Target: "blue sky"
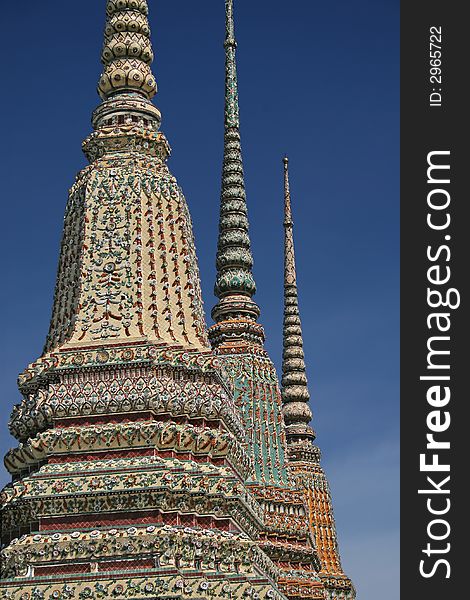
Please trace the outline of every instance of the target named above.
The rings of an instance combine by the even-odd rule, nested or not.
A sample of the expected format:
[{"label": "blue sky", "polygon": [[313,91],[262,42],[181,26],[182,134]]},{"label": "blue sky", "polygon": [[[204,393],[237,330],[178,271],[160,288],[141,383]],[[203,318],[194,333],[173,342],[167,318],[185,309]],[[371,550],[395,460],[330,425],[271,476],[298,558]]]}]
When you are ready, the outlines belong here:
[{"label": "blue sky", "polygon": [[[242,137],[256,279],[268,351],[278,367],[281,355],[282,285],[282,155],[289,154],[301,308],[315,427],[332,490],[344,568],[355,582],[360,600],[393,600],[398,597],[398,370],[399,70],[399,0],[331,0],[325,3],[308,0],[237,0],[236,8]],[[90,131],[90,113],[98,102],[95,90],[100,72],[99,57],[104,19],[104,0],[82,0],[78,2],[24,0],[20,6],[8,2],[2,9],[4,47],[8,49],[8,64],[4,64],[4,91],[1,97],[3,159],[0,163],[4,231],[0,237],[4,289],[1,298],[3,341],[0,368],[0,453],[15,443],[5,431],[11,406],[19,400],[15,379],[24,366],[39,356],[47,333],[66,195],[77,171],[86,164],[79,145]],[[223,0],[158,2],[150,1],[155,55],[154,69],[160,89],[155,100],[163,115],[163,129],[174,151],[169,165],[184,189],[192,214],[208,318],[214,302],[213,288],[223,133]],[[8,481],[3,471],[0,483]]]}]

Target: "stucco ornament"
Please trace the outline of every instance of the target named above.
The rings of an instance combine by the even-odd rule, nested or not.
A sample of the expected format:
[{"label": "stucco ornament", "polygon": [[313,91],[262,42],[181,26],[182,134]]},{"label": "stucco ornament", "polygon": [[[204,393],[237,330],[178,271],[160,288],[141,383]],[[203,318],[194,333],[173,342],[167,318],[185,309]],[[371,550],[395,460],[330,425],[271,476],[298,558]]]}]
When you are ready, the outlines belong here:
[{"label": "stucco ornament", "polygon": [[340,562],[328,483],[320,465],[320,450],[314,446],[298,306],[291,220],[286,216],[286,292],[282,394],[274,366],[264,347],[264,328],[258,321],[261,311],[253,299],[255,290],[241,149],[232,0],[226,0],[225,138],[215,292],[219,300],[212,312],[216,323],[207,331],[191,219],[185,197],[168,165],[170,146],[161,129],[161,113],[151,100],[157,90],[146,0],[108,0],[99,91],[102,101],[92,115],[93,131],[82,144],[89,163],[77,176],[67,203],[50,327],[42,355],[25,369],[18,381],[23,400],[13,407],[9,427],[17,442],[4,459],[13,481],[0,492],[2,538],[0,598],[7,600],[193,599],[354,600],[354,589]]}]

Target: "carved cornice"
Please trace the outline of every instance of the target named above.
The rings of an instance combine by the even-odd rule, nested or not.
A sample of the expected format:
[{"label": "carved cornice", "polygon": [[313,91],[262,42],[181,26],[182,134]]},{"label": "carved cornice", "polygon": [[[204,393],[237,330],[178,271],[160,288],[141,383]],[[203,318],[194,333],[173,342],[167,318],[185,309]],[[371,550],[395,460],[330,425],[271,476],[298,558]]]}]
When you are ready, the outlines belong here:
[{"label": "carved cornice", "polygon": [[243,439],[245,434],[235,406],[229,378],[224,375],[220,360],[209,353],[193,353],[180,350],[157,349],[149,345],[131,346],[118,345],[113,347],[73,349],[64,353],[53,353],[31,366],[20,379],[20,386],[25,397],[22,403],[14,407],[10,421],[10,430],[15,437],[24,440],[53,425],[54,419],[84,416],[146,411],[153,413],[223,420],[226,425],[239,439]]},{"label": "carved cornice", "polygon": [[91,514],[103,512],[123,512],[128,514],[136,510],[158,510],[166,512],[178,511],[185,514],[208,515],[231,519],[254,540],[263,528],[263,512],[255,499],[249,494],[230,468],[210,464],[166,458],[146,460],[145,471],[123,472],[99,472],[93,469],[93,460],[87,466],[80,462],[81,471],[68,473],[62,476],[47,464],[42,468],[40,474],[14,483],[4,489],[1,496],[1,507],[3,514],[3,532],[30,525],[39,518]]},{"label": "carved cornice", "polygon": [[225,598],[250,598],[264,600],[285,600],[284,594],[280,592],[271,580],[258,574],[254,576],[242,576],[235,574],[196,571],[191,570],[181,573],[173,573],[149,571],[139,574],[123,572],[111,576],[107,572],[89,574],[84,577],[68,576],[66,582],[60,577],[51,578],[47,581],[3,581],[0,598],[7,600],[53,600],[78,598],[85,600],[99,600],[103,598],[112,598],[116,600],[123,600],[132,597],[153,599],[168,596],[176,598],[189,597],[197,600],[207,597],[209,591],[212,597]]},{"label": "carved cornice", "polygon": [[97,452],[108,450],[139,448],[153,448],[159,450],[189,453],[197,457],[224,458],[230,461],[244,479],[251,473],[252,466],[244,448],[232,433],[206,427],[196,427],[190,424],[178,424],[170,421],[160,422],[147,422],[137,421],[94,426],[72,427],[48,430],[22,444],[17,448],[9,451],[5,458],[5,465],[11,474],[24,471],[54,455],[68,455],[74,453]]},{"label": "carved cornice", "polygon": [[288,180],[286,172],[286,291],[284,373],[284,424],[281,395],[275,369],[263,347],[264,333],[256,303],[240,135],[233,0],[226,0],[224,152],[215,292],[220,300],[212,312],[216,325],[206,330],[191,219],[183,193],[166,165],[171,149],[160,128],[161,113],[150,101],[158,89],[150,67],[153,60],[147,0],[108,0],[99,92],[103,101],[92,114],[93,131],[82,144],[90,164],[80,172],[69,193],[50,330],[43,355],[20,375],[19,386],[25,400],[14,408],[9,428],[21,443],[4,459],[14,481],[1,492],[2,530],[1,600],[75,600],[181,598],[246,598],[254,600],[353,600],[355,590],[341,569],[328,484],[320,465],[320,451],[313,446],[298,308]]},{"label": "carved cornice", "polygon": [[245,533],[218,532],[187,527],[157,526],[152,525],[147,527],[134,527],[83,532],[25,535],[18,540],[14,540],[2,553],[2,578],[21,576],[42,564],[65,564],[69,561],[87,561],[98,562],[105,566],[107,559],[129,559],[133,557],[152,558],[158,568],[187,570],[192,569],[207,571],[217,570],[222,573],[237,573],[242,576],[255,574],[255,564],[270,577],[276,580],[279,572],[273,563],[259,547]]},{"label": "carved cornice", "polygon": [[86,345],[71,345],[59,351],[51,352],[46,354],[30,365],[19,376],[19,382],[20,390],[27,393],[46,380],[45,376],[49,374],[70,371],[123,368],[129,368],[141,366],[166,366],[183,369],[190,371],[210,374],[220,367],[220,360],[209,351],[190,350],[181,348],[177,344],[173,348],[162,344],[158,345],[144,340],[140,342],[128,343],[117,343]]},{"label": "carved cornice", "polygon": [[155,132],[141,125],[129,123],[125,126],[118,126],[110,125],[102,128],[88,136],[81,146],[90,163],[111,153],[124,152],[128,155],[131,153],[143,153],[150,157],[154,157],[163,162],[169,157],[171,150],[168,142],[162,132]]}]

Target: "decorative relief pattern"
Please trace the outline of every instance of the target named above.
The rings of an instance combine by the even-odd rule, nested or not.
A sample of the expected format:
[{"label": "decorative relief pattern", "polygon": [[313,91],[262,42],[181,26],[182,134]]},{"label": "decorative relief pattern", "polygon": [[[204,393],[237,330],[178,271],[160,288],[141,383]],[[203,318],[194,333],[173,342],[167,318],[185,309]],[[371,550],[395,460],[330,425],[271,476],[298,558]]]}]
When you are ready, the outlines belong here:
[{"label": "decorative relief pattern", "polygon": [[46,465],[35,475],[14,483],[3,490],[1,498],[3,535],[7,536],[35,521],[47,519],[66,519],[74,516],[77,521],[89,514],[94,515],[95,522],[100,520],[100,515],[112,513],[114,522],[132,515],[133,511],[172,512],[204,516],[213,515],[219,519],[229,519],[252,539],[257,538],[262,527],[262,511],[254,497],[247,493],[240,481],[229,467],[216,466],[210,463],[198,463],[189,460],[148,458],[143,464],[145,471],[120,472],[109,460],[107,472],[94,471],[94,461],[87,463],[74,463],[80,473],[61,473],[57,465]]},{"label": "decorative relief pattern", "polygon": [[[257,574],[253,577],[245,577],[238,575],[223,574],[216,579],[207,577],[201,570],[199,576],[191,572],[180,574],[148,574],[144,577],[130,573],[109,577],[106,572],[99,576],[98,581],[94,578],[90,581],[84,581],[68,578],[69,582],[40,583],[33,586],[27,582],[5,586],[0,592],[0,598],[7,600],[59,600],[73,598],[84,600],[99,600],[105,598],[114,598],[118,600],[138,597],[150,599],[168,597],[177,599],[211,597],[231,599],[236,598],[251,598],[255,600],[284,600],[285,596],[277,590],[269,579],[262,578]],[[308,598],[313,596],[303,595]]]},{"label": "decorative relief pattern", "polygon": [[105,28],[105,39],[102,54],[102,59],[104,70],[99,82],[99,93],[104,100],[117,91],[125,91],[134,90],[144,94],[149,99],[153,97],[157,90],[156,82],[150,68],[153,58],[153,53],[150,38],[150,30],[147,19],[148,9],[146,0],[107,0],[107,20]]},{"label": "decorative relief pattern", "polygon": [[86,190],[86,184],[78,181],[71,189],[64,219],[64,225],[61,252],[59,262],[57,279],[49,334],[46,341],[45,352],[52,346],[58,346],[71,336],[75,326],[76,316],[78,306],[80,289],[80,274],[83,240],[85,226],[84,209]]},{"label": "decorative relief pattern", "polygon": [[268,358],[254,357],[250,355],[219,355],[224,368],[225,376],[229,378],[234,390],[234,399],[237,410],[242,417],[244,426],[248,437],[248,446],[255,469],[253,481],[269,485],[284,484],[289,483],[286,462],[286,443],[282,413],[282,407],[276,373],[273,365]]},{"label": "decorative relief pattern", "polygon": [[221,419],[239,440],[245,437],[244,430],[236,411],[235,404],[220,383],[214,380],[215,374],[208,372],[205,380],[200,371],[195,368],[188,372],[180,364],[177,372],[167,368],[160,371],[155,368],[126,368],[113,371],[101,369],[92,373],[84,373],[82,368],[75,368],[69,373],[62,373],[59,381],[50,384],[45,388],[39,388],[30,393],[21,404],[14,407],[10,422],[11,433],[21,441],[34,436],[40,431],[53,425],[53,420],[81,416],[134,413],[144,411],[175,416],[202,417],[209,419]]},{"label": "decorative relief pattern", "polygon": [[188,424],[178,424],[171,421],[159,422],[139,422],[104,424],[97,428],[93,426],[73,427],[47,430],[13,450],[9,451],[5,459],[5,465],[11,473],[20,472],[44,460],[54,454],[70,454],[76,452],[94,452],[112,449],[135,448],[155,448],[159,450],[171,450],[182,453],[213,458],[228,458],[243,478],[247,477],[252,468],[244,448],[231,433],[205,427],[198,427]]},{"label": "decorative relief pattern", "polygon": [[[352,600],[355,596],[355,591],[350,579],[344,574],[339,553],[337,536],[329,485],[323,470],[319,463],[320,457],[319,449],[313,446],[316,451],[316,460],[309,457],[309,461],[299,454],[293,457],[291,464],[291,469],[299,485],[299,488],[304,490],[308,508],[308,516],[310,529],[313,535],[320,560],[319,576],[325,588],[328,599],[340,598],[344,600]],[[288,454],[291,455],[291,447]]]},{"label": "decorative relief pattern", "polygon": [[253,565],[259,565],[270,577],[275,578],[279,572],[269,559],[246,534],[193,529],[189,527],[179,528],[168,525],[137,527],[85,532],[26,535],[15,541],[2,553],[2,577],[20,576],[44,563],[91,560],[106,565],[105,561],[110,555],[117,559],[129,559],[136,556],[151,558],[158,567],[169,569],[176,568],[183,570],[195,569],[207,572],[232,573],[241,576],[258,574]]},{"label": "decorative relief pattern", "polygon": [[300,440],[306,440],[308,445],[316,436],[309,425],[312,418],[312,413],[308,404],[309,398],[304,357],[301,322],[299,312],[293,232],[293,227],[288,169],[288,161],[287,156],[284,160],[284,217],[285,240],[284,249],[284,309],[282,383],[283,412],[288,442],[296,442]]},{"label": "decorative relief pattern", "polygon": [[[20,483],[14,483],[11,489],[6,492],[7,498],[6,503],[10,500],[16,503],[20,499],[35,498],[39,495],[48,496],[54,496],[54,502],[66,508],[66,504],[58,501],[62,497],[66,501],[71,494],[86,494],[92,492],[108,491],[121,492],[125,490],[129,493],[145,488],[149,492],[167,488],[174,492],[184,491],[189,489],[196,494],[221,494],[227,500],[241,497],[244,491],[242,485],[231,473],[228,469],[211,465],[200,465],[191,461],[172,461],[166,459],[157,463],[148,463],[146,473],[133,473],[102,474],[98,471],[93,473],[93,465],[80,464],[84,471],[87,465],[89,473],[83,476],[76,474],[70,474],[64,479],[57,477],[53,480],[44,478],[48,471],[44,469],[37,475]],[[260,510],[248,495],[244,500],[254,512],[260,515]],[[86,447],[86,437],[91,434],[85,430],[82,434]],[[171,469],[177,469],[179,473],[171,474]],[[201,477],[201,471],[205,473],[205,477]],[[103,431],[103,438],[108,433]]]},{"label": "decorative relief pattern", "polygon": [[[72,193],[71,207],[67,213],[55,304],[46,350],[50,351],[65,342],[72,344],[84,342],[90,343],[110,340],[153,339],[159,342],[202,348],[207,345],[199,279],[189,216],[184,198],[175,180],[160,160],[148,158],[146,170],[131,158],[115,161],[102,159],[82,172]],[[75,239],[68,236],[80,228],[83,240],[79,252]],[[81,273],[72,265],[81,264]],[[82,210],[78,215],[81,228],[77,224],[77,210]],[[81,209],[73,209],[78,201]]]},{"label": "decorative relief pattern", "polygon": [[0,494],[3,545],[0,598],[7,600],[47,600],[123,598],[218,598],[354,600],[354,588],[341,569],[328,484],[319,463],[320,451],[311,444],[308,401],[297,298],[290,207],[286,203],[286,297],[284,395],[287,436],[277,375],[263,347],[264,329],[257,321],[260,311],[252,297],[255,293],[241,149],[233,13],[233,0],[226,0],[225,138],[216,287],[219,302],[212,312],[216,323],[209,331],[213,351],[209,350],[191,220],[183,193],[166,165],[171,149],[160,128],[161,112],[149,101],[158,88],[150,68],[153,58],[146,0],[106,0],[107,14],[99,91],[103,101],[93,113],[93,131],[82,144],[90,165],[81,171],[69,194],[51,324],[43,355],[20,375],[19,386],[25,399],[13,409],[9,428],[20,444],[4,460],[14,479]]}]

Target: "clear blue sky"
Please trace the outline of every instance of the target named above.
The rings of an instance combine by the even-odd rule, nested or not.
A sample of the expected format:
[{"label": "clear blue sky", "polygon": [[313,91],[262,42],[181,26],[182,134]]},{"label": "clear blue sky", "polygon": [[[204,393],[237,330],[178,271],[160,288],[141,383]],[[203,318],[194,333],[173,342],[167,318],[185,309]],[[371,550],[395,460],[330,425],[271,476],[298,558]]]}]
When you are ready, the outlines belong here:
[{"label": "clear blue sky", "polygon": [[[242,135],[258,301],[267,333],[267,347],[276,365],[280,365],[282,305],[282,155],[289,153],[302,317],[317,440],[331,484],[344,567],[357,585],[359,600],[395,600],[398,596],[398,285],[399,0],[290,0],[237,0],[236,6]],[[90,113],[99,101],[95,91],[99,75],[105,1],[26,0],[2,6],[4,56],[2,106],[2,158],[0,165],[3,228],[0,238],[4,287],[1,299],[3,344],[0,364],[1,454],[14,442],[5,431],[11,406],[20,399],[15,382],[18,371],[40,355],[48,326],[66,196],[76,172],[86,164],[79,145],[90,131]],[[223,0],[151,2],[151,21],[156,58],[154,69],[160,90],[155,100],[163,115],[163,129],[174,151],[169,165],[185,191],[193,219],[208,319],[214,300],[212,295],[217,230],[223,130],[223,57],[224,15]],[[3,471],[0,483],[8,481]]]}]

